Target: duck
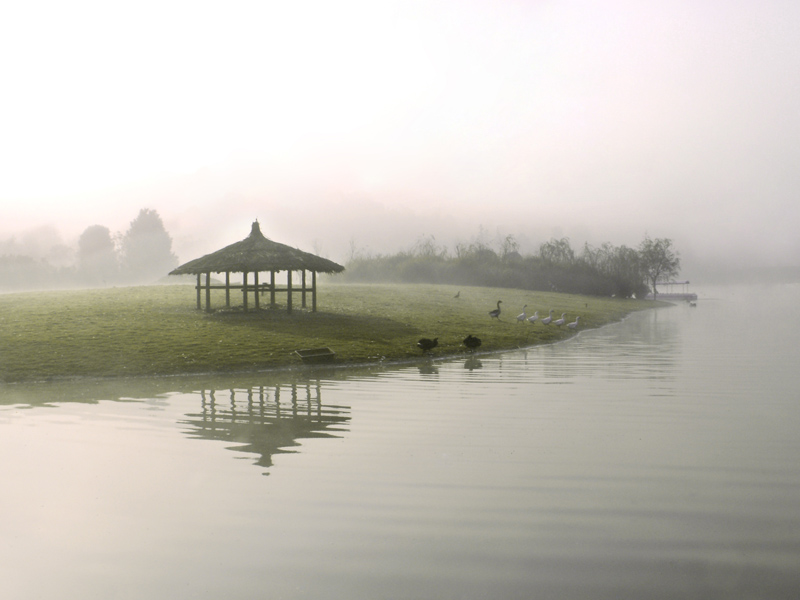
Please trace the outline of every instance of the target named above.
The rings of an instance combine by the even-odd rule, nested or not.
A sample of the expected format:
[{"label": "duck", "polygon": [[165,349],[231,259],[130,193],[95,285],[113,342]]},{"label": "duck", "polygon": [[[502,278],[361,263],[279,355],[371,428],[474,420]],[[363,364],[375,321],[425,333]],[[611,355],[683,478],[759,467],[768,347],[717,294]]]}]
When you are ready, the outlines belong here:
[{"label": "duck", "polygon": [[480,346],[482,342],[481,339],[470,334],[463,340],[463,344],[470,350],[474,350]]},{"label": "duck", "polygon": [[517,321],[519,322],[523,322],[526,320],[527,316],[525,311],[527,307],[527,305],[525,305],[521,314],[516,317]]},{"label": "duck", "polygon": [[424,352],[427,352],[438,346],[438,338],[430,339],[426,338],[422,338],[417,342],[417,346]]},{"label": "duck", "polygon": [[532,316],[528,318],[528,321],[533,324],[534,323],[539,319],[539,315],[538,311],[535,311],[535,312]]},{"label": "duck", "polygon": [[559,326],[563,325],[565,322],[565,317],[566,313],[562,313],[561,317],[553,322],[554,325]]},{"label": "duck", "polygon": [[552,320],[552,314],[554,311],[552,308],[549,312],[549,316],[542,319],[541,318],[541,323],[544,325],[548,325]]},{"label": "duck", "polygon": [[580,316],[577,316],[574,322],[571,322],[567,324],[568,327],[574,329],[576,329],[578,325],[578,321],[580,318]]},{"label": "duck", "polygon": [[503,301],[499,300],[497,302],[497,308],[493,310],[488,313],[491,318],[498,318],[499,320],[499,315],[501,314],[501,310],[500,305]]}]

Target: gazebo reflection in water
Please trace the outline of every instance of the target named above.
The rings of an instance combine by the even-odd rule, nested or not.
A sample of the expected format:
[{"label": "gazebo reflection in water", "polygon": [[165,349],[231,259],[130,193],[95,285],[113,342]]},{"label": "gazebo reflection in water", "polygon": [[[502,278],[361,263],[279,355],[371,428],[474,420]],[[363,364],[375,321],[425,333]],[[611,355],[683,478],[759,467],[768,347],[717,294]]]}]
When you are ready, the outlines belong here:
[{"label": "gazebo reflection in water", "polygon": [[201,390],[201,413],[186,414],[187,420],[183,422],[192,428],[186,433],[192,437],[235,443],[232,450],[260,455],[255,464],[265,468],[273,466],[272,458],[274,454],[296,452],[292,448],[300,445],[298,440],[312,438],[339,438],[347,429],[346,424],[350,422],[349,407],[322,404],[320,382],[299,385],[295,383],[269,388],[263,386],[246,389],[214,390]]}]

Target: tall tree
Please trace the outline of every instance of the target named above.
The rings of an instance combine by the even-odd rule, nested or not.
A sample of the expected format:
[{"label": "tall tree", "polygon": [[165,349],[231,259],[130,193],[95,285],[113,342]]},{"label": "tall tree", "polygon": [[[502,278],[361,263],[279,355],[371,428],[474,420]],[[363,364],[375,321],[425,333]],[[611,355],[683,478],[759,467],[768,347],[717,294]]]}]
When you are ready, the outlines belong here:
[{"label": "tall tree", "polygon": [[608,255],[605,271],[607,275],[611,277],[616,287],[615,294],[626,298],[631,296],[644,297],[647,293],[647,286],[643,275],[639,253],[634,249],[623,246],[613,247]]},{"label": "tall tree", "polygon": [[92,225],[83,232],[78,241],[78,265],[82,278],[91,283],[101,283],[106,284],[115,280],[118,273],[118,259],[115,244],[110,231],[107,227],[99,225]]},{"label": "tall tree", "polygon": [[133,283],[145,283],[152,282],[168,274],[178,263],[178,259],[172,251],[172,240],[166,230],[160,217],[156,211],[149,209],[141,209],[138,215],[131,223],[129,228],[122,238],[121,243],[122,264],[127,275]]},{"label": "tall tree", "polygon": [[646,236],[639,246],[640,265],[646,280],[652,287],[654,299],[657,295],[657,283],[676,277],[680,271],[680,259],[678,253],[672,248],[672,240],[665,238],[660,238],[653,240]]}]

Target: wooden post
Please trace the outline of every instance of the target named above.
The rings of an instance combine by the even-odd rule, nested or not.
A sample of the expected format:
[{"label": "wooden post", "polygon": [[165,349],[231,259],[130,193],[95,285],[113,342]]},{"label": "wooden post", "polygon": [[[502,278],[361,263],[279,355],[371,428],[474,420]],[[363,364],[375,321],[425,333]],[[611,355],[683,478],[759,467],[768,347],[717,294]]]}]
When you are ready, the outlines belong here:
[{"label": "wooden post", "polygon": [[226,271],[226,278],[225,282],[226,288],[226,307],[230,309],[230,271]]},{"label": "wooden post", "polygon": [[243,299],[243,307],[244,313],[248,311],[247,283],[248,278],[248,274],[245,270],[243,273],[243,283],[242,287]]},{"label": "wooden post", "polygon": [[260,307],[259,288],[259,278],[257,270],[254,274],[254,285],[255,291],[254,296],[255,300],[254,304],[257,311]]},{"label": "wooden post", "polygon": [[317,275],[316,271],[312,271],[312,287],[311,291],[312,295],[312,312],[316,312],[317,308],[317,286],[316,275]]},{"label": "wooden post", "polygon": [[210,290],[211,292],[210,283],[210,271],[206,273],[206,294],[205,292],[206,300],[206,312],[211,312],[210,297]]},{"label": "wooden post", "polygon": [[270,271],[270,306],[271,308],[275,306],[275,271]]},{"label": "wooden post", "polygon": [[197,278],[196,286],[197,306],[197,310],[200,310],[202,308],[201,301],[201,291],[202,287],[201,280],[201,274],[198,272],[196,276]]},{"label": "wooden post", "polygon": [[307,270],[303,269],[302,274],[302,287],[301,302],[302,308],[306,308],[306,285],[307,281],[306,276],[306,271]]},{"label": "wooden post", "polygon": [[292,312],[292,271],[288,269],[287,274],[287,312],[290,313]]}]

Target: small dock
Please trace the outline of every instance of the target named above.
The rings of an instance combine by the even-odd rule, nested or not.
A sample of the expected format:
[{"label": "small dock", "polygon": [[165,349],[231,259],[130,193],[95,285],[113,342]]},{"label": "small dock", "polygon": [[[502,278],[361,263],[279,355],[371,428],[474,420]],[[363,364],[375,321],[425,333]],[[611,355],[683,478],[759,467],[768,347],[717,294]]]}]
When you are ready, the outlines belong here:
[{"label": "small dock", "polygon": [[[655,287],[660,290],[657,295],[657,299],[667,301],[672,300],[676,300],[693,302],[697,300],[697,294],[689,291],[689,281],[683,281],[679,282],[673,281],[668,282],[658,282]],[[654,299],[653,293],[647,294],[647,299]]]}]

